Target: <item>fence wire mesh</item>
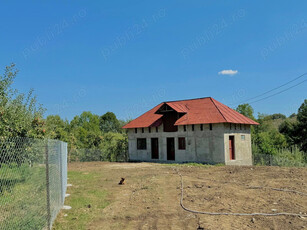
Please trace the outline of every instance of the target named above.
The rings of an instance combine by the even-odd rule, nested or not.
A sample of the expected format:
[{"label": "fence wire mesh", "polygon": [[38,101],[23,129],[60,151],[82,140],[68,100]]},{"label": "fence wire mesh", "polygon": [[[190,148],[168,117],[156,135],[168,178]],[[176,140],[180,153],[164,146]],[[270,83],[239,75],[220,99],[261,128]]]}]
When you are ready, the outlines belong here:
[{"label": "fence wire mesh", "polygon": [[0,138],[0,229],[5,229],[9,230],[14,229],[49,229],[63,205],[65,197],[67,184],[67,143],[54,140],[47,140],[24,138]]},{"label": "fence wire mesh", "polygon": [[69,162],[82,162],[101,161],[122,162],[127,162],[129,159],[128,152],[126,151],[115,151],[117,150],[112,151],[112,153],[107,152],[100,149],[70,149],[68,153],[68,158]]},{"label": "fence wire mesh", "polygon": [[285,157],[267,154],[257,154],[253,155],[253,165],[271,166],[298,167],[307,167],[307,165],[303,158],[301,159],[296,159],[298,158],[292,159],[290,158],[292,157]]}]

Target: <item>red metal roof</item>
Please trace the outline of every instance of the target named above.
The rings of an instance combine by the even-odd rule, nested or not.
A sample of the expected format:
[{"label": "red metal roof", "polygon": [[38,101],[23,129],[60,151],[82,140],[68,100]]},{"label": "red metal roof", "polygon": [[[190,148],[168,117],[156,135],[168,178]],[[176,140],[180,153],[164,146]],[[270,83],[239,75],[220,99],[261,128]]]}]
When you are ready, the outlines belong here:
[{"label": "red metal roof", "polygon": [[184,113],[184,115],[175,122],[175,125],[201,124],[216,123],[232,123],[243,124],[258,125],[258,123],[248,118],[234,110],[210,97],[205,98],[185,100],[165,102],[158,105],[144,114],[122,127],[125,128],[131,128],[152,127],[161,125],[162,121],[162,114],[156,114],[157,110],[163,105],[166,104],[179,113]]}]

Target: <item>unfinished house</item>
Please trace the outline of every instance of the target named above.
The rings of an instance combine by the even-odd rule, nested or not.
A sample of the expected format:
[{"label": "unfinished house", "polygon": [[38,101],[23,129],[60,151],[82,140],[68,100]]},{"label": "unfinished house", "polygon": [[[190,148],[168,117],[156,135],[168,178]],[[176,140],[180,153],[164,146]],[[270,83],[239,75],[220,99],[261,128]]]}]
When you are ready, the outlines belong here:
[{"label": "unfinished house", "polygon": [[227,165],[252,165],[251,136],[250,131],[252,125],[257,125],[259,124],[210,97],[203,98],[186,100],[163,102],[126,125],[122,128],[128,129],[129,152],[130,160],[135,161],[177,162],[195,162],[216,164],[217,163],[223,163]]}]

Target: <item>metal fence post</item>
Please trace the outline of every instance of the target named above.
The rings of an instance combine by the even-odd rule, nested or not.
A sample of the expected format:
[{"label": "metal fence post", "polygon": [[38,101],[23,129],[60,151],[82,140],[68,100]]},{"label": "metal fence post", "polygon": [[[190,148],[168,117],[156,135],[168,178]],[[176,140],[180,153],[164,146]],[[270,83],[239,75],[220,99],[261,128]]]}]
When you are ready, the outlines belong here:
[{"label": "metal fence post", "polygon": [[46,192],[47,198],[46,196],[47,202],[47,228],[50,229],[51,229],[51,220],[50,203],[50,192],[49,175],[49,161],[48,144],[48,140],[47,140],[45,149],[46,165]]},{"label": "metal fence post", "polygon": [[270,166],[273,166],[272,159],[272,155],[270,153],[269,157],[270,161]]},{"label": "metal fence post", "polygon": [[64,156],[63,161],[64,159],[63,166],[64,164],[63,179],[64,190],[63,193],[64,199],[65,201],[65,197],[67,189],[67,169],[68,171],[67,163],[68,165],[67,160],[68,160],[67,157],[68,150],[67,147],[67,143],[64,142],[63,144],[64,150]]},{"label": "metal fence post", "polygon": [[60,169],[59,167],[60,173],[60,179],[59,177],[61,189],[60,193],[61,199],[61,203],[64,204],[63,189],[64,189],[63,186],[63,166],[62,155],[63,149],[62,142],[59,142],[59,157]]}]

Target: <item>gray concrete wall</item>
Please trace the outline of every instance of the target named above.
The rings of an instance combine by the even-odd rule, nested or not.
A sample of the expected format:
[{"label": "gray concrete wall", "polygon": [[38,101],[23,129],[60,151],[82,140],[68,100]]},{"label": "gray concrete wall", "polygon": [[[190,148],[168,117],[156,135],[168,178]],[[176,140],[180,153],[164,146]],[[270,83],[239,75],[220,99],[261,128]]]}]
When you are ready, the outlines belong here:
[{"label": "gray concrete wall", "polygon": [[[240,129],[230,131],[229,124],[213,124],[213,129],[209,130],[209,124],[203,124],[203,131],[200,130],[200,125],[194,125],[194,132],[191,125],[187,125],[187,131],[184,131],[183,125],[178,127],[178,132],[163,132],[163,124],[159,128],[159,132],[157,133],[155,128],[151,128],[151,134],[148,128],[144,128],[144,133],[142,133],[142,129],[138,127],[138,131],[136,134],[134,129],[128,129],[129,152],[130,160],[142,161],[173,162],[171,161],[167,161],[167,137],[175,137],[175,162],[192,162],[215,163],[224,163],[234,165],[244,164],[249,165],[251,162],[251,151],[249,127],[246,127],[246,130]],[[159,138],[159,159],[151,159],[151,138]],[[229,135],[235,135],[235,142],[236,160],[229,161]],[[137,150],[137,138],[146,138],[147,148],[146,150]],[[186,150],[178,150],[178,137],[186,137]],[[245,141],[241,141],[241,134],[245,134]]]},{"label": "gray concrete wall", "polygon": [[[232,124],[230,129],[230,124],[225,124],[224,145],[225,149],[225,164],[228,165],[252,165],[252,157],[251,142],[250,125],[241,126],[241,130],[239,125],[236,125],[236,130],[234,124]],[[235,156],[235,160],[230,160],[229,143],[229,136],[234,136]],[[244,136],[244,140],[243,138],[242,136]]]}]

